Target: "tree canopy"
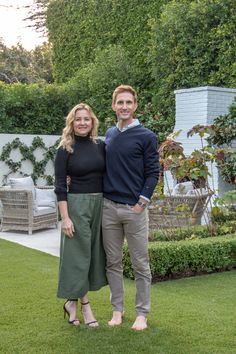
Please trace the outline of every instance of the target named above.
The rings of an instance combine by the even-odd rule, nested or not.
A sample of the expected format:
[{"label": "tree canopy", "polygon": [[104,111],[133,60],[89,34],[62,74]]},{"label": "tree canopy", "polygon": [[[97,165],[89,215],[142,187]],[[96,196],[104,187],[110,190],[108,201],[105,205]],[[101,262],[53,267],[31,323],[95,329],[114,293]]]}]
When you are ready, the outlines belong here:
[{"label": "tree canopy", "polygon": [[182,0],[173,0],[164,7],[159,20],[151,22],[152,30],[151,35],[150,60],[152,67],[152,74],[156,89],[155,101],[157,106],[161,106],[164,113],[168,115],[173,113],[173,102],[174,98],[173,91],[176,89],[207,85],[229,87],[235,87],[236,83],[236,40],[236,2],[233,0],[200,0],[196,1]]},{"label": "tree canopy", "polygon": [[[66,82],[77,76],[77,84],[81,81],[80,76],[83,72],[83,81],[87,71],[87,83],[91,75],[88,65],[101,65],[106,71],[106,56],[103,63],[96,64],[97,51],[105,51],[110,46],[120,46],[124,54],[119,60],[127,58],[132,69],[129,73],[129,81],[138,89],[141,102],[145,104],[152,101],[157,112],[161,113],[169,123],[170,130],[174,123],[174,89],[205,85],[226,86],[236,86],[236,44],[235,40],[236,22],[236,2],[232,0],[160,0],[129,1],[123,0],[71,0],[67,2],[60,0],[51,0],[47,12],[47,23],[49,34],[49,39],[53,45],[53,51],[54,75],[57,82]],[[101,79],[100,84],[100,98],[108,94],[108,85],[110,91],[113,87]],[[115,71],[107,79],[116,82]],[[96,83],[91,91],[93,98],[98,96],[95,92]],[[101,81],[104,85],[101,89]]]},{"label": "tree canopy", "polygon": [[86,65],[94,60],[97,49],[104,49],[111,45],[121,45],[130,57],[131,63],[136,69],[136,75],[142,77],[143,87],[148,67],[147,57],[148,49],[148,37],[149,29],[148,20],[151,16],[158,17],[161,4],[169,2],[166,0],[142,0],[144,1],[134,0],[130,1],[124,0],[71,0],[66,2],[62,0],[52,0],[49,4],[47,12],[47,24],[49,35],[49,40],[52,42],[54,51],[54,69],[55,79],[59,82],[64,82],[73,77],[77,70]]},{"label": "tree canopy", "polygon": [[53,82],[52,69],[51,50],[51,46],[47,43],[37,46],[34,50],[28,51],[19,43],[15,46],[8,48],[0,38],[0,80],[8,84],[18,82],[30,84],[35,82],[48,83]]}]

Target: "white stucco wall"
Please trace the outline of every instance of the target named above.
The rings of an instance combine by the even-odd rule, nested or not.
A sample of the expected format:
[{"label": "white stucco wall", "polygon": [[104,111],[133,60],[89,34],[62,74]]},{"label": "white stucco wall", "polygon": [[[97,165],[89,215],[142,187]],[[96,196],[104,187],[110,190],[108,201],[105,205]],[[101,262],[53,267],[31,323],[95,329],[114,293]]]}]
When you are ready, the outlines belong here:
[{"label": "white stucco wall", "polygon": [[[60,136],[47,135],[43,135],[13,134],[0,134],[0,154],[2,151],[3,146],[9,142],[11,142],[18,137],[22,142],[30,147],[32,142],[35,137],[40,137],[43,141],[46,147],[50,148],[49,147],[53,145]],[[3,180],[4,176],[10,172],[8,166],[2,161],[0,161],[0,186],[4,185],[3,184]],[[32,164],[28,161],[23,161],[22,164],[21,171],[25,174],[32,174]],[[16,162],[20,159],[22,155],[18,149],[12,151],[10,156],[12,160]],[[45,174],[50,175],[54,175],[54,169],[53,162],[49,161],[46,167]],[[45,150],[37,148],[34,153],[37,161],[41,160]],[[37,183],[44,185],[45,183],[44,179],[39,179]],[[16,173],[9,176],[16,177],[20,177],[20,173]]]}]

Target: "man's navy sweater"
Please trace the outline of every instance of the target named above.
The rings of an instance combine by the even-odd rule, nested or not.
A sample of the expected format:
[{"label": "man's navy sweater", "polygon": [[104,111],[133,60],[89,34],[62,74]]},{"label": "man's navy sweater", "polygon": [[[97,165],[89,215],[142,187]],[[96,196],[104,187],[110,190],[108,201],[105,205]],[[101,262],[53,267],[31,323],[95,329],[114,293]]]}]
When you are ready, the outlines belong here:
[{"label": "man's navy sweater", "polygon": [[155,188],[159,174],[159,158],[157,150],[157,139],[155,134],[141,125],[137,125],[121,133],[117,127],[110,128],[107,132],[105,141],[106,147],[106,172],[104,178],[104,197],[115,202],[132,205],[136,204],[140,195],[150,199]]}]

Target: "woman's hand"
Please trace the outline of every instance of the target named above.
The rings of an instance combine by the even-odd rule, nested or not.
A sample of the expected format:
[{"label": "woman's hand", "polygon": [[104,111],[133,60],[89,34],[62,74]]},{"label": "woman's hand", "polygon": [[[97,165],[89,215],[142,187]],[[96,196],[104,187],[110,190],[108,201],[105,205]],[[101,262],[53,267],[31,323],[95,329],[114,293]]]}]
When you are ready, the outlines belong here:
[{"label": "woman's hand", "polygon": [[68,217],[63,219],[62,220],[62,229],[65,235],[69,237],[70,238],[71,238],[75,235],[73,235],[75,230],[74,231],[74,226],[70,218]]}]

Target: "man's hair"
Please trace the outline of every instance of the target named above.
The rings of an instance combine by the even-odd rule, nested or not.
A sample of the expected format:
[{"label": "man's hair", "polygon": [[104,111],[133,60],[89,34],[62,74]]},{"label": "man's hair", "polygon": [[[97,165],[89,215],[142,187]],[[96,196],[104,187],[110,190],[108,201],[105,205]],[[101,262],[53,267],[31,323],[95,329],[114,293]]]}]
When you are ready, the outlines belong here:
[{"label": "man's hair", "polygon": [[117,87],[114,91],[112,97],[112,104],[115,104],[116,100],[118,94],[125,92],[128,92],[132,94],[134,98],[135,103],[137,103],[137,94],[136,92],[131,86],[127,85],[121,85]]}]

